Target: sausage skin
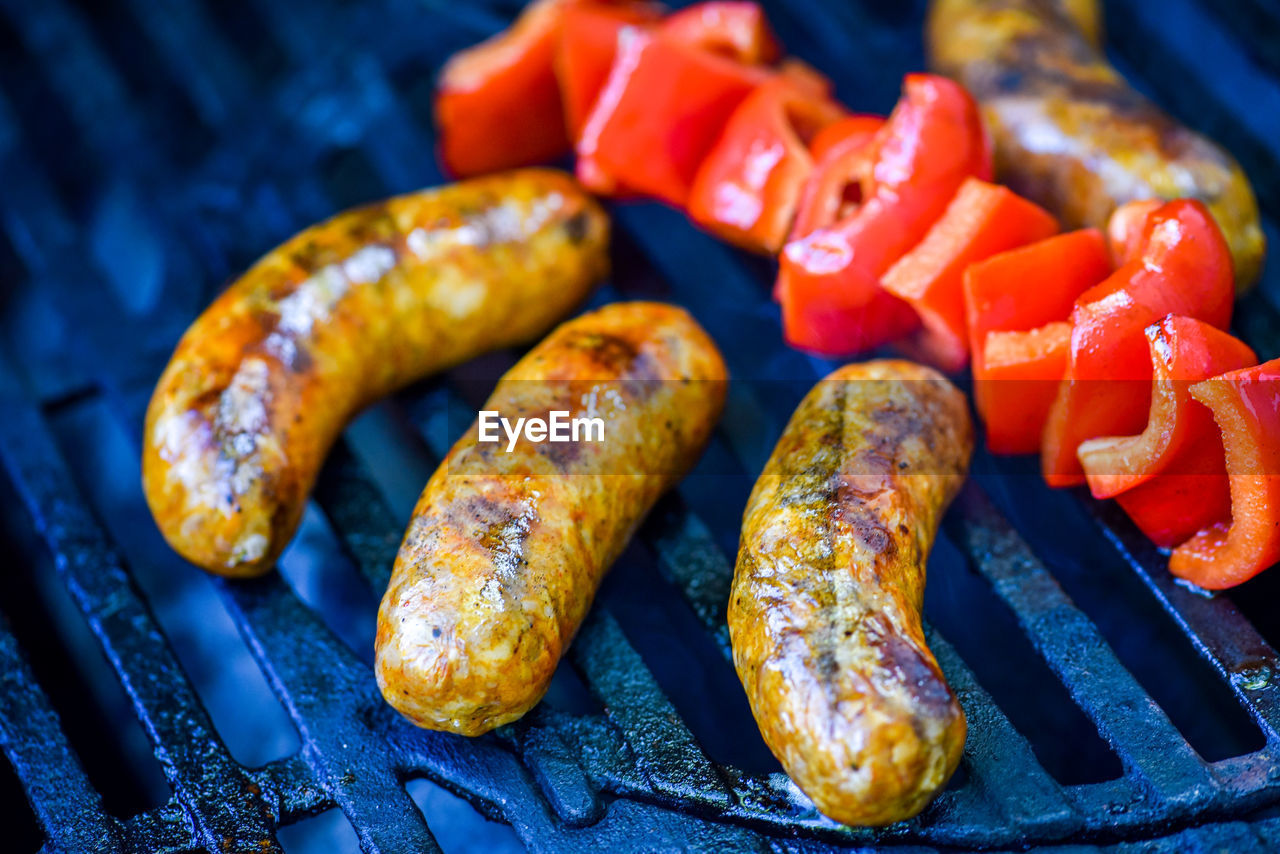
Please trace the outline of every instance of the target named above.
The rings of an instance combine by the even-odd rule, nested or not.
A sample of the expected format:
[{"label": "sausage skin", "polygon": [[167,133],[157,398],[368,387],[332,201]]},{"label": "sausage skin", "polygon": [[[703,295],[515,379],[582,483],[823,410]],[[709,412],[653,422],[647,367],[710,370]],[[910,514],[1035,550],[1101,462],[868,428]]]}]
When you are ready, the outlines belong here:
[{"label": "sausage skin", "polygon": [[188,328],[158,383],[148,409],[144,431],[143,486],[152,513],[169,544],[186,559],[216,574],[251,577],[267,571],[294,533],[324,456],[350,418],[366,404],[412,381],[488,351],[533,340],[583,300],[607,270],[608,218],[567,175],[549,170],[525,170],[414,193],[349,211],[301,232],[265,256],[227,290]]},{"label": "sausage skin", "polygon": [[504,376],[484,407],[512,420],[561,410],[580,416],[593,410],[606,422],[604,441],[561,444],[522,442],[515,447],[479,442],[475,426],[456,443],[421,493],[378,614],[375,672],[384,698],[414,724],[474,736],[521,717],[544,696],[558,662],[582,622],[601,579],[649,508],[696,460],[717,422],[725,397],[726,368],[713,342],[689,315],[677,307],[655,303],[614,304],[561,325]]},{"label": "sausage skin", "polygon": [[1198,198],[1210,208],[1232,252],[1238,294],[1255,284],[1266,252],[1257,204],[1250,182],[1232,156],[1214,142],[1174,121],[1136,91],[1107,63],[1098,43],[1098,0],[932,0],[926,35],[931,67],[963,83],[979,101],[994,140],[996,173],[1005,184],[1057,214],[1065,228],[1092,226],[1105,230],[1111,211],[1125,202],[1145,198]]},{"label": "sausage skin", "polygon": [[950,777],[959,762],[966,735],[966,718],[924,640],[921,615],[926,562],[941,516],[963,482],[972,448],[972,428],[964,396],[937,372],[907,361],[883,360],[845,366],[818,383],[797,408],[751,494],[745,514],[728,615],[734,663],[765,741],[795,782],[825,815],[849,825],[884,825],[918,814]]}]

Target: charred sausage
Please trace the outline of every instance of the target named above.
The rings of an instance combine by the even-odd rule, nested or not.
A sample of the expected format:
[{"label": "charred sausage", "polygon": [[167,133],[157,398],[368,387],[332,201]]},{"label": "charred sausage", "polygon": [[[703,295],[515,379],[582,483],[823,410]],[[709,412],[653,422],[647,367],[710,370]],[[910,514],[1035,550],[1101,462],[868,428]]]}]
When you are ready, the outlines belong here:
[{"label": "charred sausage", "polygon": [[932,67],[966,85],[980,102],[994,139],[997,175],[1012,188],[1052,210],[1067,228],[1086,226],[1105,228],[1110,214],[1118,205],[1136,199],[1194,197],[1208,205],[1228,242],[1235,266],[1238,293],[1257,281],[1266,251],[1255,195],[1244,173],[1230,154],[1210,140],[1177,123],[1132,88],[1107,62],[1098,44],[1098,0],[933,0],[927,24],[927,43]]},{"label": "charred sausage", "polygon": [[748,501],[727,617],[735,666],[765,741],[795,782],[825,815],[851,825],[880,825],[912,817],[926,805],[956,769],[966,736],[966,718],[924,640],[921,614],[926,562],[941,515],[963,481],[972,447],[972,429],[964,396],[933,370],[905,361],[876,361],[843,367],[819,383],[798,406]]},{"label": "charred sausage", "polygon": [[726,369],[713,342],[683,309],[656,303],[617,303],[562,325],[503,377],[484,408],[505,418],[545,417],[558,410],[577,418],[594,411],[606,424],[602,441],[561,444],[521,442],[515,446],[479,442],[478,424],[457,442],[421,493],[379,611],[376,644],[376,677],[386,700],[418,726],[475,736],[520,717],[543,697],[559,660],[582,621],[603,576],[649,508],[695,461],[719,417],[725,394]]},{"label": "charred sausage", "polygon": [[168,543],[192,563],[225,576],[252,576],[266,571],[293,535],[326,452],[353,414],[375,399],[418,378],[495,348],[529,342],[580,302],[607,270],[608,222],[600,208],[567,176],[546,169],[500,175],[399,197],[348,212],[303,231],[261,259],[210,306],[184,334],[151,399],[144,430],[143,487],[151,510]]}]

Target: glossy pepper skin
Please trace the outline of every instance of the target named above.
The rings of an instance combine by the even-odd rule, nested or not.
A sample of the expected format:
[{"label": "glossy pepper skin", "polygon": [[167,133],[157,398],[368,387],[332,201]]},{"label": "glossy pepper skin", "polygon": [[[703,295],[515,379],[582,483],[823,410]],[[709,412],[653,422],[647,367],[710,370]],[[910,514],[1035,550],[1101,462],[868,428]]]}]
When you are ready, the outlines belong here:
[{"label": "glossy pepper skin", "polygon": [[1039,450],[1042,433],[1059,384],[1066,370],[1070,348],[1071,324],[1065,321],[1054,321],[1029,330],[994,330],[985,339],[982,369],[974,368],[975,403],[985,423],[988,449],[997,454],[1033,453]]},{"label": "glossy pepper skin", "polygon": [[[861,184],[871,165],[865,151],[886,122],[882,117],[866,115],[852,115],[835,122],[820,131],[812,141],[810,149],[815,165],[801,191],[790,238],[794,240],[831,225],[853,214],[861,202]],[[780,278],[774,293],[776,299],[782,282]]]},{"label": "glossy pepper skin", "polygon": [[965,269],[963,290],[972,361],[975,405],[985,424],[988,450],[1000,454],[1034,453],[1039,450],[1042,430],[1066,367],[1070,338],[1069,316],[1077,296],[1110,275],[1111,265],[1105,237],[1093,228],[1063,234],[992,256]]},{"label": "glossy pepper skin", "polygon": [[1145,431],[1133,436],[1097,438],[1083,442],[1077,450],[1091,491],[1095,498],[1110,498],[1135,487],[1168,470],[1178,470],[1175,461],[1186,449],[1212,438],[1217,431],[1210,413],[1190,397],[1190,384],[1257,363],[1256,355],[1245,343],[1226,332],[1190,317],[1169,316],[1145,330],[1153,372],[1150,408]]},{"label": "glossy pepper skin", "polygon": [[441,161],[451,176],[466,177],[550,161],[571,150],[554,65],[558,30],[563,13],[579,0],[534,0],[510,28],[473,47],[453,55],[440,73],[434,107]]},{"label": "glossy pepper skin", "polygon": [[1073,310],[1070,360],[1047,421],[1042,446],[1042,471],[1049,485],[1059,487],[1083,483],[1085,477],[1075,453],[1081,442],[1101,436],[1136,434],[1144,428],[1150,407],[1149,385],[1152,371],[1144,328],[1170,314],[1190,316],[1222,329],[1229,325],[1234,294],[1231,258],[1225,242],[1204,205],[1191,199],[1166,203],[1146,218],[1140,255],[1119,267],[1108,279],[1081,295]]},{"label": "glossy pepper skin", "polygon": [[[810,144],[810,153],[815,160],[825,164],[831,161],[829,155],[838,150],[855,154],[871,141],[887,121],[884,117],[867,114],[855,114],[844,117],[819,131]],[[830,176],[829,181],[847,185],[853,180],[850,189],[860,192],[860,178],[851,179],[858,162],[842,164],[843,169]],[[816,226],[811,225],[801,228],[797,222],[797,230],[807,232]],[[836,218],[832,215],[825,218],[829,222]],[[840,194],[836,192],[837,201]]]},{"label": "glossy pepper skin", "polygon": [[608,78],[615,56],[620,31],[625,27],[652,25],[661,18],[662,7],[656,4],[635,2],[609,5],[577,4],[564,10],[558,34],[554,63],[555,74],[560,89],[567,132],[570,139],[576,141],[595,101]]},{"label": "glossy pepper skin", "polygon": [[1126,203],[1116,209],[1107,224],[1107,235],[1113,259],[1118,266],[1139,256],[1142,250],[1144,232],[1147,218],[1162,206],[1163,202],[1156,199],[1144,199]]},{"label": "glossy pepper skin", "polygon": [[990,153],[975,102],[960,86],[942,77],[913,73],[905,78],[902,97],[885,125],[868,146],[865,159],[845,177],[858,183],[861,201],[847,216],[793,237],[782,253],[776,294],[781,303],[786,340],[793,346],[829,355],[841,355],[872,347],[897,337],[916,325],[910,309],[880,288],[880,278],[899,257],[921,240],[967,177],[991,178]]},{"label": "glossy pepper skin", "polygon": [[883,288],[913,306],[924,325],[913,346],[927,361],[947,372],[959,371],[968,360],[969,351],[963,292],[963,277],[968,266],[1003,251],[1047,238],[1058,231],[1058,224],[1050,213],[1004,188],[971,177],[964,182],[939,219],[930,228],[923,240],[896,262],[880,281]]},{"label": "glossy pepper skin", "polygon": [[1113,497],[1146,535],[1160,547],[1173,547],[1198,531],[1230,518],[1230,495],[1221,437],[1210,412],[1190,396],[1190,386],[1195,382],[1258,363],[1250,347],[1227,333],[1193,318],[1170,316],[1146,329],[1153,369],[1150,413],[1145,431],[1135,436],[1102,438],[1083,442],[1077,452],[1094,497]]},{"label": "glossy pepper skin", "polygon": [[1231,522],[1219,523],[1200,532],[1174,550],[1170,560],[1170,572],[1207,589],[1222,589],[1242,583],[1280,560],[1280,426],[1280,359],[1236,371],[1192,385],[1191,396],[1210,409],[1221,431],[1231,495]]},{"label": "glossy pepper skin", "polygon": [[770,73],[658,35],[627,27],[621,31],[614,64],[576,144],[578,179],[589,189],[607,194],[623,188],[684,208],[696,174],[735,109]]},{"label": "glossy pepper skin", "polygon": [[662,35],[682,43],[698,47],[747,64],[757,65],[775,63],[781,54],[781,47],[769,24],[762,8],[758,3],[729,0],[714,1],[697,3],[671,14],[660,26]]},{"label": "glossy pepper skin", "polygon": [[846,116],[844,109],[831,99],[827,88],[814,89],[812,82],[781,73],[757,87],[733,113],[719,140],[699,168],[689,200],[688,211],[693,220],[722,238],[750,250],[774,254],[780,250],[792,226],[803,185],[813,170],[813,159],[806,145],[824,128]]}]

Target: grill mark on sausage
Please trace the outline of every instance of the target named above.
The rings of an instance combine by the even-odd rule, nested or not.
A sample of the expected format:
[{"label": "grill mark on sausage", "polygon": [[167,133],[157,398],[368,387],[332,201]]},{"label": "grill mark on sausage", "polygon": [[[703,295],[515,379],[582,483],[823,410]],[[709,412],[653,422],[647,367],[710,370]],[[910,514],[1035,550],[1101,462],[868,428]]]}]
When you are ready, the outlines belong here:
[{"label": "grill mark on sausage", "polygon": [[486,552],[495,571],[495,575],[486,581],[480,595],[499,595],[508,602],[520,600],[526,594],[528,561],[524,548],[537,517],[527,505],[518,509],[507,500],[493,498],[486,494],[473,494],[449,504],[444,510],[445,523],[463,534],[466,539],[476,543]]},{"label": "grill mark on sausage", "polygon": [[562,228],[566,238],[572,245],[580,245],[587,235],[590,227],[590,222],[586,212],[582,211],[573,215],[563,223]]},{"label": "grill mark on sausage", "polygon": [[[834,704],[839,702],[839,670],[836,666],[838,646],[846,642],[841,621],[847,610],[842,608],[834,581],[834,573],[848,570],[836,565],[836,550],[839,522],[838,501],[834,499],[839,487],[839,473],[834,463],[840,459],[839,453],[828,452],[819,456],[820,460],[831,464],[825,471],[823,495],[814,515],[821,518],[821,538],[825,547],[817,557],[812,577],[815,581],[815,598],[821,599],[821,612],[827,616],[826,622],[816,634],[814,645],[819,665],[815,678],[829,702]],[[823,429],[836,437],[835,448],[843,448],[848,387],[847,383],[837,383]]]}]

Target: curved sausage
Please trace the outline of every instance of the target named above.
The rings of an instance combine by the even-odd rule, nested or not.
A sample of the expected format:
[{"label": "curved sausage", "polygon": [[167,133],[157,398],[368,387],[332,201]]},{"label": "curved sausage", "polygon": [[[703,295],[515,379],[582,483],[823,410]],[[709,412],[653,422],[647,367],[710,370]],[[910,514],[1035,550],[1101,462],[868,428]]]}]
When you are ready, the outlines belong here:
[{"label": "curved sausage", "polygon": [[1119,205],[1139,198],[1198,198],[1209,207],[1229,244],[1235,266],[1237,292],[1243,292],[1257,281],[1266,251],[1253,189],[1236,161],[1220,146],[1174,121],[1136,91],[1107,63],[1098,43],[1098,0],[933,0],[926,27],[931,66],[965,84],[979,101],[994,138],[997,176],[1016,191],[1057,213],[1065,228],[1089,226],[1105,229],[1109,215]]},{"label": "curved sausage", "polygon": [[457,442],[423,490],[402,544],[378,616],[375,675],[387,701],[418,726],[475,736],[520,717],[544,696],[560,657],[580,625],[604,574],[655,500],[692,466],[711,433],[724,403],[726,369],[712,341],[683,309],[656,303],[613,304],[562,325],[505,375],[484,408],[511,420],[562,410],[577,418],[593,412],[605,422],[603,441],[561,444],[521,442],[508,452],[506,443],[480,443],[476,426]]},{"label": "curved sausage", "polygon": [[735,665],[764,739],[794,781],[826,816],[851,825],[882,825],[915,816],[947,781],[959,761],[966,735],[965,717],[924,640],[921,615],[926,562],[942,513],[963,482],[972,448],[972,429],[964,396],[935,371],[910,362],[889,360],[847,365],[817,384],[797,408],[749,499],[727,617]]},{"label": "curved sausage", "polygon": [[151,510],[168,543],[192,563],[224,576],[251,576],[265,572],[292,537],[325,454],[354,413],[377,398],[423,376],[490,350],[531,341],[580,302],[607,270],[608,221],[603,212],[566,174],[530,169],[406,195],[349,211],[300,233],[261,259],[188,328],[158,383],[147,412],[143,453],[143,486]]}]

